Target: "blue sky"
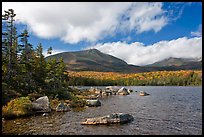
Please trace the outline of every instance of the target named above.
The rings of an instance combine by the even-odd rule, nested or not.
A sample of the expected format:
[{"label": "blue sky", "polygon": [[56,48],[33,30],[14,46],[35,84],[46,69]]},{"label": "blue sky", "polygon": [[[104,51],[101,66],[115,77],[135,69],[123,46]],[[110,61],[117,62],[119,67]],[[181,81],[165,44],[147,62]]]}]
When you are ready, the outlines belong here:
[{"label": "blue sky", "polygon": [[127,63],[137,65],[146,65],[169,57],[202,58],[202,2],[193,2],[189,3],[185,2],[167,2],[145,3],[141,2],[115,3],[107,2],[109,3],[81,3],[83,2],[73,3],[67,2],[51,3],[25,2],[27,3],[2,2],[2,11],[12,7],[17,15],[16,17],[18,32],[22,32],[24,28],[28,28],[30,35],[29,39],[35,48],[39,43],[42,43],[45,55],[46,57],[46,49],[52,45],[53,50],[53,54],[66,51],[77,51],[91,48],[95,48],[105,53],[113,55],[126,61]]}]

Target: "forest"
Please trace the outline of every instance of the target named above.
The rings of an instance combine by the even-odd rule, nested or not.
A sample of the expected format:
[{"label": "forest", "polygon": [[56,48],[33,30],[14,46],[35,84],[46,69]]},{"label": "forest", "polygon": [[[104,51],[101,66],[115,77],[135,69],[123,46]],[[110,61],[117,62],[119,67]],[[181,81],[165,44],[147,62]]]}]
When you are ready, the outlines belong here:
[{"label": "forest", "polygon": [[[29,96],[27,95],[34,96],[46,95],[52,98],[69,98],[69,95],[67,91],[71,91],[71,88],[69,88],[67,83],[68,77],[65,73],[65,65],[62,58],[58,61],[55,59],[45,61],[45,58],[43,54],[43,46],[40,42],[34,50],[33,46],[29,41],[29,34],[27,29],[23,30],[23,32],[18,33],[16,26],[15,18],[16,14],[15,14],[13,9],[9,9],[9,10],[5,12],[2,16],[2,103],[4,104],[10,100],[10,99],[25,96]],[[47,51],[48,55],[52,53],[52,46]]]}]

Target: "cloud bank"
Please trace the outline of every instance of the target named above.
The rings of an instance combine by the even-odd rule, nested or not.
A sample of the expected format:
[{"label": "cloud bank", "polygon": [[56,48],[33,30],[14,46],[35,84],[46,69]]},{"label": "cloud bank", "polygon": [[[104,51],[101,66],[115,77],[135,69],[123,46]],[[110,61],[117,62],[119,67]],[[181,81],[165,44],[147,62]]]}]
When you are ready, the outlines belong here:
[{"label": "cloud bank", "polygon": [[134,31],[137,33],[141,33],[147,31],[152,31],[157,32],[161,30],[168,22],[168,18],[165,16],[165,12],[162,8],[162,3],[156,2],[157,3],[149,2],[150,3],[144,2],[134,3],[128,2],[106,2],[93,2],[87,3],[79,2],[81,3],[73,2],[2,2],[2,12],[11,8],[15,10],[17,22],[27,24],[30,31],[39,37],[48,39],[53,38],[59,38],[66,43],[70,43],[73,44],[82,41],[95,42],[107,36],[113,36],[116,31]]},{"label": "cloud bank", "polygon": [[101,43],[94,46],[89,47],[86,49],[90,49],[94,48],[99,50],[104,53],[112,55],[121,59],[125,61],[129,64],[138,65],[142,66],[143,65],[151,64],[158,61],[171,57],[182,58],[198,58],[202,57],[202,37],[197,37],[191,38],[184,37],[169,41],[161,41],[151,45],[144,45],[143,43],[137,42],[129,44],[125,42],[119,42],[121,41],[110,43]]}]

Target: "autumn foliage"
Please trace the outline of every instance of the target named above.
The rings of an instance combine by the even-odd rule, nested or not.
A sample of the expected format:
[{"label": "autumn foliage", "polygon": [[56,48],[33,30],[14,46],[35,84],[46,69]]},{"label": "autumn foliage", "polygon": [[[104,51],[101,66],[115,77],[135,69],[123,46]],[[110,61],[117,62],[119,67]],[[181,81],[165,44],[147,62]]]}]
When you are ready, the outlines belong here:
[{"label": "autumn foliage", "polygon": [[104,72],[84,71],[78,72],[70,71],[66,72],[69,76],[69,85],[77,85],[86,86],[91,85],[89,86],[97,85],[95,86],[111,85],[130,86],[153,85],[164,86],[168,85],[183,86],[195,86],[202,85],[202,71],[186,70],[182,70],[178,71],[158,71],[154,72],[136,73],[127,74],[123,73],[109,72]]}]

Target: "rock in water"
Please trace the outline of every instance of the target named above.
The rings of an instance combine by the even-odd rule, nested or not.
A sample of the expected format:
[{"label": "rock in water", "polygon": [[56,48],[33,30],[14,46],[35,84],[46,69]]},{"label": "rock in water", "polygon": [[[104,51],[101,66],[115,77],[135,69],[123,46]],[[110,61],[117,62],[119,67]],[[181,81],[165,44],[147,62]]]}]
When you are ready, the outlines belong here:
[{"label": "rock in water", "polygon": [[101,124],[105,125],[114,124],[120,123],[121,124],[129,122],[133,120],[134,120],[133,116],[129,114],[119,113],[115,113],[105,116],[101,117],[89,118],[82,122],[80,123],[83,125],[96,125]]},{"label": "rock in water", "polygon": [[70,108],[68,106],[61,102],[61,104],[60,102],[56,108],[56,111],[59,112],[65,112],[70,111]]},{"label": "rock in water", "polygon": [[118,90],[118,95],[129,95],[128,90],[124,87],[122,87],[122,88]]},{"label": "rock in water", "polygon": [[128,89],[128,93],[132,93],[133,91],[134,90]]},{"label": "rock in water", "polygon": [[149,95],[149,94],[143,91],[140,91],[139,95],[141,96],[145,96]]},{"label": "rock in water", "polygon": [[94,107],[101,106],[101,102],[97,99],[95,100],[86,100],[87,104],[87,106],[92,107]]},{"label": "rock in water", "polygon": [[41,97],[36,100],[32,102],[33,110],[37,112],[48,113],[46,112],[51,112],[51,109],[49,100],[47,96],[42,96],[44,97]]},{"label": "rock in water", "polygon": [[115,92],[119,90],[119,87],[115,86],[108,86],[104,89],[112,91],[116,91]]}]

